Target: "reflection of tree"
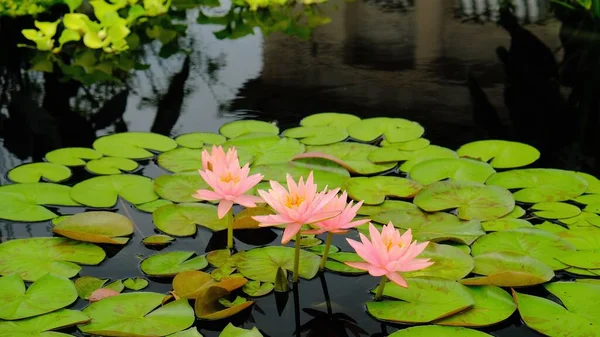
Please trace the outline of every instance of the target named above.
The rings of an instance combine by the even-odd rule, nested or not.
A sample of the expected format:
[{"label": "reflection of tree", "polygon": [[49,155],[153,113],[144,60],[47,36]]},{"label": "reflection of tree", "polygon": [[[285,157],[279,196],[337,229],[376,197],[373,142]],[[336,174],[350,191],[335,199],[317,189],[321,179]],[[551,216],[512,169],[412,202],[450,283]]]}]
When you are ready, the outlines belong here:
[{"label": "reflection of tree", "polygon": [[495,21],[499,18],[501,7],[506,6],[512,7],[515,15],[521,22],[537,22],[542,20],[547,16],[549,9],[549,0],[460,0],[459,4],[461,15],[474,20],[486,20]]}]

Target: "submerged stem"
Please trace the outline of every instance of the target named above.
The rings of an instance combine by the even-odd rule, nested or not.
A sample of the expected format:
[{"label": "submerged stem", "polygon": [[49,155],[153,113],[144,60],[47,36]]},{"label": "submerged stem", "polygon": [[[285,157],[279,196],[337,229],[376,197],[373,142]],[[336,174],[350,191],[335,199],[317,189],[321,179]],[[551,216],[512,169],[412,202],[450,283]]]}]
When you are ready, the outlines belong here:
[{"label": "submerged stem", "polygon": [[297,283],[299,279],[298,271],[299,271],[300,248],[300,244],[301,238],[300,233],[299,231],[296,235],[295,242],[295,248],[294,265],[292,282]]},{"label": "submerged stem", "polygon": [[387,281],[387,278],[384,274],[381,278],[380,284],[379,285],[377,289],[377,292],[375,296],[375,300],[377,301],[381,300],[385,286]]},{"label": "submerged stem", "polygon": [[232,249],[234,245],[233,242],[233,208],[231,208],[226,215],[227,219],[228,219],[227,224],[227,247],[228,249]]},{"label": "submerged stem", "polygon": [[328,255],[332,240],[333,236],[334,235],[330,232],[328,232],[327,236],[324,251],[321,260],[319,268],[320,271],[323,271],[325,268],[325,266]]}]

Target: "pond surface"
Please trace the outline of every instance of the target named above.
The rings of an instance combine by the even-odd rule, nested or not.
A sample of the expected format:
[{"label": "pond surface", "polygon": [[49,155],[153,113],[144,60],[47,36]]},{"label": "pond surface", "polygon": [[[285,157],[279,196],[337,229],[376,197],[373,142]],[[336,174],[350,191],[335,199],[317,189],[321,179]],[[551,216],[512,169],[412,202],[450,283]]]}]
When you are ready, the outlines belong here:
[{"label": "pond surface", "polygon": [[[543,155],[535,166],[579,170],[598,176],[600,170],[598,145],[598,99],[590,100],[584,95],[598,80],[596,64],[587,64],[590,75],[583,81],[574,67],[565,67],[561,39],[569,34],[563,23],[549,14],[547,1],[520,1],[516,11],[522,24],[508,23],[503,27],[493,22],[499,15],[493,1],[453,0],[358,0],[354,2],[331,1],[319,6],[332,22],[315,28],[307,39],[280,33],[265,35],[259,31],[238,39],[218,40],[213,33],[221,28],[215,25],[195,23],[198,9],[188,10],[186,46],[191,52],[188,60],[179,53],[163,60],[154,45],[146,46],[144,60],[151,68],[134,72],[124,83],[83,85],[59,82],[55,76],[34,72],[22,73],[30,87],[17,94],[9,74],[19,73],[12,64],[0,64],[0,183],[7,184],[7,170],[23,163],[41,160],[46,152],[57,148],[75,146],[90,147],[96,137],[114,132],[149,131],[171,136],[197,131],[216,132],[222,124],[239,119],[274,121],[283,129],[294,126],[305,116],[326,111],[351,113],[363,118],[382,116],[404,118],[419,122],[427,130],[424,136],[434,144],[456,149],[462,144],[479,139],[511,139],[537,146]],[[378,280],[367,276],[353,277],[325,273],[323,277],[299,282],[299,318],[292,294],[280,314],[274,294],[258,299],[250,314],[237,319],[247,328],[256,325],[267,336],[292,336],[301,325],[301,336],[386,336],[402,326],[380,323],[365,312],[364,303],[372,297],[365,289],[375,286]],[[141,238],[156,233],[150,214],[140,212],[127,203],[118,203],[119,213],[131,215],[137,228],[129,244],[120,249],[104,247],[110,257],[99,266],[84,267],[80,274],[106,278],[145,277],[139,268],[140,260],[156,252],[139,243]],[[225,246],[225,233],[200,228],[194,238],[180,238],[162,251],[193,250],[200,254]],[[52,236],[51,223],[16,223],[0,220],[0,240],[21,238]],[[280,241],[280,231],[263,230],[255,231],[236,231],[236,249],[243,250]],[[521,324],[517,311],[506,323],[481,330],[498,337],[543,336]],[[326,282],[333,312],[346,314],[357,322],[335,330],[329,320],[313,320],[312,310],[327,312],[322,282]],[[152,160],[145,163],[142,173],[152,179],[166,173]],[[152,279],[150,290],[164,293],[171,289],[171,279]],[[224,325],[197,323],[204,336],[218,336]],[[206,13],[228,12],[229,3],[222,3],[219,7],[207,9]],[[333,242],[345,251],[350,248],[341,237]],[[87,304],[79,299],[77,309]],[[538,293],[534,287],[526,292]]]}]

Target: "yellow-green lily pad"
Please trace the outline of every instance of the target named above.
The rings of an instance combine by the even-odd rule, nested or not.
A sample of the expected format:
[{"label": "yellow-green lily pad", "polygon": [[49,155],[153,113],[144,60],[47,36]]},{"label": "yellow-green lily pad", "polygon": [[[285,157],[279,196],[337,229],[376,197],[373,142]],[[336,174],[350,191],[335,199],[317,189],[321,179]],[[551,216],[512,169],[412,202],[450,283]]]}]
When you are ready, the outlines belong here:
[{"label": "yellow-green lily pad", "polygon": [[414,151],[422,149],[430,145],[430,140],[423,138],[419,138],[417,139],[405,142],[391,143],[386,140],[381,140],[380,146],[385,147],[390,147],[388,146],[394,147],[401,150],[408,151]]},{"label": "yellow-green lily pad", "polygon": [[173,139],[159,134],[147,132],[125,132],[105,136],[98,138],[93,144],[94,149],[106,156],[127,158],[132,159],[148,159],[153,158],[155,154],[149,150],[157,152],[164,152],[177,148],[177,143]]},{"label": "yellow-green lily pad", "polygon": [[86,164],[86,160],[98,159],[102,157],[102,153],[90,148],[74,147],[69,148],[63,148],[55,150],[49,152],[45,155],[45,159],[49,162],[61,165],[68,166],[83,166]]},{"label": "yellow-green lily pad", "polygon": [[302,177],[306,179],[311,172],[313,172],[314,181],[320,190],[327,187],[331,189],[341,187],[350,177],[349,171],[334,163],[322,160],[310,159],[306,160],[299,160],[292,162],[282,164],[264,165],[259,165],[251,167],[251,174],[259,173],[263,175],[263,181],[275,180],[282,184],[286,184],[286,175],[289,173],[296,182]]},{"label": "yellow-green lily pad", "polygon": [[556,257],[559,261],[569,266],[584,269],[600,269],[600,251],[576,251],[560,256]]},{"label": "yellow-green lily pad", "polygon": [[516,142],[501,140],[483,140],[469,143],[462,146],[457,150],[458,155],[462,157],[468,157],[478,159],[484,162],[490,162],[491,167],[503,169],[526,166],[538,160],[540,156],[540,152],[535,148],[527,144]]},{"label": "yellow-green lily pad", "polygon": [[208,263],[206,259],[203,255],[190,258],[194,255],[194,251],[174,251],[172,252],[164,252],[155,254],[145,259],[141,262],[140,267],[144,273],[150,276],[155,276],[166,277],[173,276],[181,272],[196,270],[201,270],[207,267]]},{"label": "yellow-green lily pad", "polygon": [[143,176],[128,174],[114,175],[98,176],[83,181],[77,184],[71,189],[70,196],[76,201],[84,205],[94,207],[113,207],[116,203],[119,196],[133,204],[140,204],[150,202],[159,198],[154,189],[152,179]]},{"label": "yellow-green lily pad", "polygon": [[89,212],[79,213],[69,217],[54,226],[52,230],[53,232],[72,239],[86,242],[125,245],[129,240],[128,236],[133,233],[133,223],[127,217],[117,213],[102,211],[93,211]]},{"label": "yellow-green lily pad", "polygon": [[40,163],[30,163],[21,165],[11,169],[8,173],[8,178],[12,181],[18,183],[35,183],[41,180],[58,183],[66,180],[70,178],[72,174],[71,170],[67,166],[46,162],[42,162]]},{"label": "yellow-green lily pad", "polygon": [[149,284],[148,280],[141,278],[128,278],[123,281],[123,285],[128,289],[132,290],[137,291],[141,290],[147,287]]},{"label": "yellow-green lily pad", "polygon": [[464,252],[460,249],[449,245],[441,244],[430,242],[424,251],[419,256],[419,258],[429,258],[434,264],[424,269],[411,272],[403,273],[403,276],[408,277],[434,277],[452,280],[460,280],[469,274],[474,267],[474,260],[469,254]]},{"label": "yellow-green lily pad", "polygon": [[85,167],[89,172],[100,175],[107,175],[120,174],[124,172],[131,172],[136,170],[140,165],[135,161],[127,158],[113,157],[102,157],[104,158],[95,159],[88,162]]},{"label": "yellow-green lily pad", "polygon": [[405,178],[389,176],[377,176],[375,177],[356,177],[348,179],[343,186],[342,189],[346,190],[352,199],[364,201],[364,204],[371,205],[375,205],[383,203],[386,197],[411,198],[417,194],[423,186],[419,183]]},{"label": "yellow-green lily pad", "polygon": [[292,160],[295,156],[304,152],[305,146],[295,139],[287,138],[279,138],[277,135],[265,138],[245,139],[232,139],[222,145],[225,150],[231,147],[235,147],[239,153],[244,153],[250,155],[249,159],[243,161],[240,159],[242,165],[249,161],[253,165],[266,165],[286,163]]},{"label": "yellow-green lily pad", "polygon": [[489,337],[493,336],[483,332],[471,329],[460,327],[441,326],[433,325],[428,325],[424,326],[419,326],[411,327],[397,331],[389,335],[388,337],[443,337]]},{"label": "yellow-green lily pad", "polygon": [[332,144],[344,141],[349,136],[345,129],[332,126],[301,126],[285,130],[282,134],[282,136],[299,139],[301,143],[308,145],[325,145]]},{"label": "yellow-green lily pad", "polygon": [[191,171],[187,172],[183,172],[170,175],[161,175],[154,180],[154,188],[156,192],[161,198],[175,202],[196,202],[201,201],[191,196],[199,189],[209,189],[208,185],[196,171]]},{"label": "yellow-green lily pad", "polygon": [[[243,258],[238,260],[236,265],[240,273],[246,278],[263,282],[275,283],[276,274],[279,267],[288,271],[293,271],[294,255],[294,249],[289,247],[277,246],[267,246],[269,247],[255,248],[244,253]],[[299,268],[299,276],[306,279],[312,279],[317,273],[320,261],[320,257],[313,253],[301,249],[300,255]]]},{"label": "yellow-green lily pad", "polygon": [[404,142],[420,138],[423,134],[425,130],[420,124],[406,119],[398,118],[375,117],[361,120],[347,126],[347,131],[351,137],[359,141],[368,142],[374,141],[382,136],[391,143]]},{"label": "yellow-green lily pad", "polygon": [[167,235],[159,234],[155,234],[157,235],[152,235],[144,238],[142,241],[143,244],[147,246],[159,246],[166,245],[170,243],[174,240],[176,240],[172,237]]},{"label": "yellow-green lily pad", "polygon": [[175,138],[175,140],[180,146],[193,149],[199,149],[203,148],[206,144],[211,145],[219,145],[223,144],[227,140],[224,136],[217,134],[213,133],[199,132],[194,132],[181,135]]},{"label": "yellow-green lily pad", "polygon": [[173,202],[169,200],[162,199],[159,199],[145,203],[135,205],[135,208],[143,212],[148,213],[152,213],[162,206],[167,205],[173,204]]},{"label": "yellow-green lily pad", "polygon": [[571,218],[580,214],[581,210],[576,206],[567,203],[561,202],[541,202],[533,205],[531,208],[534,211],[533,214],[541,218],[548,219],[560,219]]},{"label": "yellow-green lily pad", "polygon": [[84,324],[92,320],[85,314],[77,310],[62,309],[42,315],[15,321],[0,321],[0,337],[27,337],[31,336],[42,337],[67,337],[72,335],[53,331],[60,329],[70,327],[79,324]]},{"label": "yellow-green lily pad", "polygon": [[252,297],[259,297],[264,296],[272,292],[274,288],[274,284],[269,282],[263,282],[252,280],[246,283],[242,288],[243,292]]},{"label": "yellow-green lily pad", "polygon": [[489,164],[475,160],[460,158],[440,158],[423,161],[417,164],[410,170],[409,177],[425,185],[438,181],[447,179],[455,181],[471,181],[481,183],[485,183],[489,176],[496,172]]},{"label": "yellow-green lily pad", "polygon": [[431,145],[418,150],[403,150],[393,146],[383,147],[373,151],[368,156],[369,160],[375,163],[385,163],[403,161],[405,162],[399,166],[402,172],[410,172],[414,166],[421,162],[433,159],[444,158],[457,158],[457,154],[453,150],[435,145]]},{"label": "yellow-green lily pad", "polygon": [[32,222],[49,220],[59,216],[41,205],[74,206],[80,205],[70,197],[71,187],[67,186],[50,183],[24,183],[22,184],[13,184],[0,186],[0,215],[0,219],[5,219],[15,221],[23,221]]},{"label": "yellow-green lily pad", "polygon": [[239,120],[228,123],[224,125],[219,129],[219,133],[223,135],[228,138],[237,138],[241,136],[253,133],[262,133],[275,135],[279,135],[279,128],[274,124],[262,121],[250,120]]},{"label": "yellow-green lily pad", "polygon": [[356,116],[351,114],[331,112],[324,112],[315,114],[305,117],[300,121],[300,125],[305,126],[327,126],[345,129],[349,125],[362,120]]},{"label": "yellow-green lily pad", "polygon": [[213,205],[201,203],[182,203],[178,204],[166,205],[159,208],[152,215],[153,221],[156,227],[164,233],[175,236],[191,236],[195,234],[197,229],[196,225],[200,225],[214,231],[218,231],[226,229],[229,221],[233,221],[231,213],[219,220],[217,212],[217,207]]}]

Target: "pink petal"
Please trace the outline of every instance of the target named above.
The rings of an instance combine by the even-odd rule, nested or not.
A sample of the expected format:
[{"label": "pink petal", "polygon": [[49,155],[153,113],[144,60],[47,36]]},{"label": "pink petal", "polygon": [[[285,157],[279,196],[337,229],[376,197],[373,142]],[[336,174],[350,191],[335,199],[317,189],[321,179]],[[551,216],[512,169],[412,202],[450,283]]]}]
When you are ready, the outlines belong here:
[{"label": "pink petal", "polygon": [[279,214],[274,214],[276,215],[253,216],[252,215],[252,219],[260,223],[259,226],[262,227],[276,226],[289,223],[293,221],[287,217],[284,216]]},{"label": "pink petal", "polygon": [[205,200],[210,201],[219,200],[223,198],[221,195],[213,191],[207,190],[197,190],[195,194],[191,195],[193,197],[200,200]]},{"label": "pink petal", "polygon": [[256,207],[256,203],[264,203],[264,200],[261,198],[256,196],[246,195],[238,195],[233,201],[236,203],[245,207]]},{"label": "pink petal", "polygon": [[413,261],[407,264],[403,265],[396,269],[396,271],[401,272],[410,272],[424,269],[434,264],[435,263],[428,260],[430,259],[417,259],[422,261],[413,260]]},{"label": "pink petal", "polygon": [[221,219],[227,214],[232,207],[233,205],[233,201],[227,200],[221,200],[218,206],[218,218]]},{"label": "pink petal", "polygon": [[387,278],[391,281],[402,287],[406,288],[409,286],[408,285],[405,279],[398,273],[394,272],[389,272],[391,273],[386,274]]},{"label": "pink petal", "polygon": [[368,271],[370,275],[377,277],[385,275],[390,272],[386,269],[375,265],[370,265],[369,269]]},{"label": "pink petal", "polygon": [[120,293],[112,289],[103,288],[99,288],[91,293],[89,297],[89,300],[91,303],[99,301],[105,298],[107,298],[115,296],[120,295]]},{"label": "pink petal", "polygon": [[351,222],[345,225],[340,226],[339,228],[346,229],[357,227],[362,225],[371,221],[370,219],[365,219],[363,220],[359,220]]},{"label": "pink petal", "polygon": [[368,271],[371,265],[369,263],[363,262],[343,262],[347,265],[351,267],[356,268],[362,270]]},{"label": "pink petal", "polygon": [[286,244],[287,243],[298,233],[302,226],[301,224],[291,223],[285,227],[282,239],[282,244]]}]

